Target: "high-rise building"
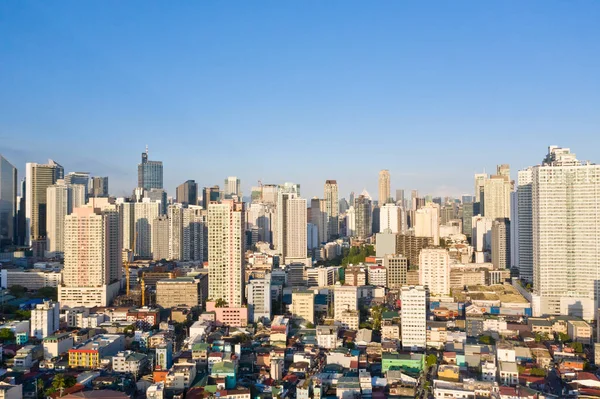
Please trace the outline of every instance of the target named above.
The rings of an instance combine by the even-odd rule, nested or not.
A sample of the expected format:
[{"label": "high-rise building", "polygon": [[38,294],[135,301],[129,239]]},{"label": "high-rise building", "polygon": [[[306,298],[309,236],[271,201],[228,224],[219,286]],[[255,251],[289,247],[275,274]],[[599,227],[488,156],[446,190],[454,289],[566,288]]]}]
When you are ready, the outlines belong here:
[{"label": "high-rise building", "polygon": [[495,269],[510,269],[511,250],[510,241],[511,243],[510,234],[510,220],[506,218],[502,219],[493,220],[491,232],[491,259]]},{"label": "high-rise building", "polygon": [[262,194],[261,201],[266,204],[276,205],[277,201],[278,185],[272,184],[265,184],[261,186],[262,190]]},{"label": "high-rise building", "polygon": [[245,250],[245,212],[243,203],[232,200],[223,200],[222,203],[210,203],[208,209],[208,245],[210,249],[208,253],[209,271],[209,299],[215,300],[222,299],[231,307],[239,307],[243,305],[245,292],[244,288],[245,262],[244,254]]},{"label": "high-rise building", "polygon": [[399,234],[396,236],[397,242],[396,254],[404,255],[408,260],[408,264],[410,267],[414,267],[418,266],[419,262],[419,254],[423,248],[427,248],[433,246],[433,237],[419,237],[411,235],[403,234]]},{"label": "high-rise building", "polygon": [[349,237],[355,237],[356,235],[356,214],[354,206],[350,206],[350,207],[346,213],[345,219],[346,229],[346,236]]},{"label": "high-rise building", "polygon": [[234,176],[230,176],[225,179],[224,184],[224,198],[233,198],[235,195],[241,202],[242,196],[241,187],[241,183],[240,179]]},{"label": "high-rise building", "polygon": [[580,162],[569,149],[551,146],[542,165],[533,167],[532,188],[533,264],[534,294],[540,297],[540,314],[559,314],[577,316],[589,320],[594,319],[598,304],[600,272],[600,233],[600,173],[600,165]]},{"label": "high-rise building", "polygon": [[169,259],[174,260],[183,260],[184,239],[183,234],[184,227],[183,226],[183,212],[184,210],[181,204],[173,204],[168,207],[169,231]]},{"label": "high-rise building", "polygon": [[197,189],[197,183],[193,180],[187,180],[187,181],[178,186],[176,190],[176,202],[186,205],[197,205],[198,200]]},{"label": "high-rise building", "polygon": [[27,240],[26,198],[26,181],[24,177],[19,183],[20,190],[20,194],[17,198],[17,206],[16,229],[16,245],[23,246]]},{"label": "high-rise building", "polygon": [[403,215],[404,215],[403,209],[398,205],[392,203],[388,203],[381,207],[380,206],[379,213],[380,220],[379,227],[379,232],[383,232],[387,229],[391,230],[392,234],[405,233],[406,227]]},{"label": "high-rise building", "polygon": [[86,195],[85,186],[80,184],[66,184],[65,180],[58,180],[55,185],[47,187],[47,212],[46,216],[47,236],[47,243],[46,248],[48,252],[49,256],[60,256],[64,251],[64,223],[66,215],[68,215],[76,208],[84,206],[86,202]]},{"label": "high-rise building", "polygon": [[47,228],[46,224],[47,202],[47,188],[55,183],[60,172],[57,172],[57,168],[56,163],[46,165],[34,163],[26,163],[26,170],[26,245],[31,245],[34,240],[40,240],[45,241]]},{"label": "high-rise building", "polygon": [[401,304],[402,308],[401,327],[401,334],[402,346],[404,350],[409,350],[424,349],[427,343],[426,322],[427,292],[423,286],[405,286],[401,288]]},{"label": "high-rise building", "polygon": [[475,202],[479,203],[483,201],[483,196],[485,180],[489,177],[486,173],[479,173],[474,175],[474,180]]},{"label": "high-rise building", "polygon": [[517,226],[516,226],[518,241],[518,253],[517,266],[519,270],[519,275],[522,280],[533,283],[533,248],[532,193],[533,171],[532,167],[518,172],[517,203]]},{"label": "high-rise building", "polygon": [[390,175],[389,170],[382,170],[379,172],[378,189],[378,198],[379,206],[382,206],[387,203],[391,201],[390,190]]},{"label": "high-rise building", "polygon": [[316,197],[311,199],[310,216],[310,223],[316,226],[317,230],[319,244],[327,241],[329,232],[328,227],[329,219],[328,214],[326,210],[326,200],[317,198]]},{"label": "high-rise building", "polygon": [[499,165],[497,168],[497,174],[489,177],[484,180],[482,214],[487,218],[493,220],[500,218],[510,218],[510,195],[513,183],[511,182],[509,172],[508,165]]},{"label": "high-rise building", "polygon": [[372,235],[372,223],[371,219],[372,213],[371,200],[365,195],[362,194],[355,199],[354,207],[355,215],[355,232],[354,236],[360,239],[366,239]]},{"label": "high-rise building", "polygon": [[219,186],[214,186],[212,187],[204,187],[203,190],[202,202],[202,206],[204,209],[208,209],[208,205],[212,202],[218,202],[220,199],[220,190]]},{"label": "high-rise building", "polygon": [[30,325],[30,336],[35,337],[38,339],[43,339],[53,334],[60,329],[60,308],[59,303],[48,300],[43,302],[42,304],[37,304],[34,309],[31,310]]},{"label": "high-rise building", "polygon": [[[160,214],[160,203],[156,202],[152,202],[148,199],[143,199],[142,202],[126,202],[120,204],[120,211],[121,223],[123,231],[122,235],[123,239],[123,248],[129,250],[133,250],[135,255],[140,257],[149,258],[153,258],[152,247],[152,238],[153,224]],[[133,246],[135,240],[135,249]]]},{"label": "high-rise building", "polygon": [[334,317],[336,320],[340,320],[343,312],[357,310],[358,308],[358,286],[337,286],[336,284],[334,291]]},{"label": "high-rise building", "polygon": [[69,185],[83,185],[85,188],[85,195],[86,203],[89,194],[90,182],[90,172],[70,172],[64,177],[64,182]]},{"label": "high-rise building", "polygon": [[[341,198],[338,202],[339,206],[338,205],[339,213],[339,214],[343,214],[344,213],[348,210],[350,205],[346,199],[345,198]],[[338,218],[339,220],[339,216],[338,214]]]},{"label": "high-rise building", "polygon": [[414,234],[418,237],[431,237],[435,246],[439,245],[439,205],[429,202],[423,207],[419,209],[415,212],[415,225]]},{"label": "high-rise building", "polygon": [[462,208],[462,232],[465,236],[470,237],[472,236],[472,228],[473,208],[474,204],[471,202],[463,203]]},{"label": "high-rise building", "polygon": [[69,215],[65,216],[65,238],[64,247],[65,256],[62,285],[59,289],[59,303],[65,307],[80,307],[108,306],[110,302],[117,294],[120,288],[120,281],[122,274],[122,241],[119,228],[119,218],[115,206],[107,205],[102,209],[87,207],[77,208]]},{"label": "high-rise building", "polygon": [[144,188],[145,190],[149,190],[153,188],[163,189],[163,166],[162,161],[150,161],[148,158],[148,147],[142,155],[141,162],[138,166],[138,187]]},{"label": "high-rise building", "polygon": [[396,204],[402,207],[403,208],[405,208],[405,194],[404,189],[396,189]]},{"label": "high-rise building", "polygon": [[274,206],[270,204],[259,202],[251,203],[247,210],[247,225],[246,229],[250,231],[256,229],[258,234],[257,241],[269,243],[273,243],[273,231],[275,220],[276,211]]},{"label": "high-rise building", "polygon": [[281,187],[278,194],[276,239],[275,246],[282,256],[285,262],[288,263],[288,259],[306,259],[307,249],[307,211],[306,200],[299,197],[295,188]]},{"label": "high-rise building", "polygon": [[436,248],[422,249],[419,258],[419,278],[420,284],[428,289],[431,295],[441,296],[450,294],[450,257],[447,249]]},{"label": "high-rise building", "polygon": [[169,259],[170,254],[169,251],[169,218],[166,216],[159,216],[153,221],[152,232],[152,247],[153,259],[156,260]]},{"label": "high-rise building", "polygon": [[54,168],[55,177],[53,178],[56,180],[63,179],[65,178],[64,173],[64,167],[55,161],[51,159],[48,160],[48,165],[49,165]]},{"label": "high-rise building", "polygon": [[385,255],[383,265],[386,270],[386,279],[387,277],[386,287],[389,289],[399,289],[407,283],[408,260],[405,256],[399,255]]},{"label": "high-rise building", "polygon": [[96,176],[91,179],[90,197],[109,197],[109,190],[108,177],[100,177]]},{"label": "high-rise building", "polygon": [[269,321],[271,320],[271,281],[270,274],[266,274],[265,278],[260,279],[250,278],[246,287],[246,295],[248,303],[249,320],[255,323]]},{"label": "high-rise building", "polygon": [[475,263],[482,263],[490,261],[491,251],[492,234],[491,233],[493,221],[487,218],[479,216],[474,216],[472,222],[472,243],[475,254]]},{"label": "high-rise building", "polygon": [[328,219],[327,230],[327,240],[331,240],[339,235],[339,222],[338,217],[339,213],[338,194],[338,186],[336,180],[326,180],[324,188],[325,211]]},{"label": "high-rise building", "polygon": [[315,323],[315,296],[313,291],[302,289],[294,289],[292,292],[292,296],[291,313],[294,319],[300,320],[307,323]]},{"label": "high-rise building", "polygon": [[4,247],[17,242],[17,170],[7,159],[0,155],[0,250]]}]

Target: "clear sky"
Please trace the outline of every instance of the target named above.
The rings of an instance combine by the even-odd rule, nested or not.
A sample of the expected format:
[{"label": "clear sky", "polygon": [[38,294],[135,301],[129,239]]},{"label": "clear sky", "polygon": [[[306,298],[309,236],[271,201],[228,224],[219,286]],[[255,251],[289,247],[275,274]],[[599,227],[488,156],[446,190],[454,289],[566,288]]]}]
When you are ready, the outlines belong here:
[{"label": "clear sky", "polygon": [[151,159],[164,161],[165,187],[171,196],[177,184],[193,178],[202,186],[221,184],[227,175],[240,176],[245,194],[260,179],[265,183],[299,182],[306,197],[322,194],[325,179],[337,179],[342,197],[365,188],[376,198],[378,170],[390,169],[392,188],[419,189],[421,194],[456,195],[473,191],[473,172],[494,170],[496,164],[509,162],[513,171],[540,162],[550,144],[570,147],[580,158],[600,162],[600,1],[308,1],[6,1],[0,2],[0,152],[18,167],[22,177],[25,162],[44,162],[51,157],[65,166],[66,171],[86,171],[110,177],[111,194],[129,194],[136,184],[137,163],[147,143]]}]

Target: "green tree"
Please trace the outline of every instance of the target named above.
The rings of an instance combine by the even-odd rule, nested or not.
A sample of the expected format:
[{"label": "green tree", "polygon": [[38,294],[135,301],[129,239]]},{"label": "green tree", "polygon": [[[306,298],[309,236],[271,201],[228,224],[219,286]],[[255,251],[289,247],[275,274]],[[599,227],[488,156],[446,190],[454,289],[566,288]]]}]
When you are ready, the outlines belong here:
[{"label": "green tree", "polygon": [[5,341],[11,341],[15,339],[15,335],[14,334],[10,329],[6,328],[2,328],[1,330],[0,328],[0,340]]},{"label": "green tree", "polygon": [[228,306],[228,304],[224,299],[220,298],[215,301],[215,307],[219,308],[223,308]]},{"label": "green tree", "polygon": [[34,295],[34,297],[39,298],[46,298],[55,301],[57,301],[58,296],[57,293],[57,288],[55,287],[43,287],[39,289],[38,289]]},{"label": "green tree", "polygon": [[488,345],[492,345],[496,343],[495,342],[494,338],[488,335],[484,335],[480,337],[479,338],[479,343]]},{"label": "green tree", "polygon": [[547,374],[546,373],[545,369],[541,368],[533,368],[530,370],[530,374],[533,376],[543,377]]},{"label": "green tree", "polygon": [[77,381],[75,377],[71,375],[61,374],[56,374],[52,382],[51,387],[47,390],[47,395],[57,392],[59,392],[59,397],[63,396],[64,390],[70,388],[75,385]]},{"label": "green tree", "polygon": [[583,344],[579,342],[573,342],[569,345],[575,350],[576,353],[583,353]]},{"label": "green tree", "polygon": [[15,313],[15,318],[18,320],[29,320],[31,317],[31,311],[25,310],[17,310]]},{"label": "green tree", "polygon": [[310,322],[307,322],[306,324],[306,328],[310,329],[315,328],[314,324]]},{"label": "green tree", "polygon": [[10,287],[9,286],[9,290],[10,294],[18,298],[20,298],[24,296],[27,292],[27,288],[24,287],[20,285],[14,285]]},{"label": "green tree", "polygon": [[427,368],[429,368],[433,366],[433,365],[437,363],[437,356],[434,354],[429,354],[428,356],[427,354],[426,360],[425,358]]},{"label": "green tree", "polygon": [[382,318],[382,314],[385,309],[382,305],[375,305],[371,310],[371,316],[373,319],[373,329],[376,330],[380,330],[381,328]]},{"label": "green tree", "polygon": [[569,342],[570,340],[570,336],[569,338],[568,334],[567,334],[560,332],[559,331],[558,336],[559,341],[564,342]]}]

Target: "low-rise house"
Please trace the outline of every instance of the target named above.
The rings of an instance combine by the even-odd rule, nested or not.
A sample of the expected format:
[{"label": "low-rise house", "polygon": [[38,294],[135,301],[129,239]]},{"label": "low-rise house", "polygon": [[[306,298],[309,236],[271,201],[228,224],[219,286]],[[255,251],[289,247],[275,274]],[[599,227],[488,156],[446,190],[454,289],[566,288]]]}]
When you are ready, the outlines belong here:
[{"label": "low-rise house", "polygon": [[196,376],[197,371],[195,362],[182,362],[174,365],[172,367],[167,374],[165,380],[165,387],[170,389],[177,390],[189,389]]},{"label": "low-rise house", "polygon": [[395,353],[382,353],[382,373],[385,373],[393,367],[412,373],[417,373],[421,372],[424,368],[425,364],[425,356],[422,354],[413,353],[415,354]]},{"label": "low-rise house", "polygon": [[130,373],[137,377],[143,374],[144,370],[148,367],[149,363],[148,357],[142,353],[138,353],[130,351],[123,351],[112,357],[112,365],[113,371],[120,373]]},{"label": "low-rise house", "polygon": [[57,357],[61,354],[66,354],[68,350],[72,348],[74,343],[72,335],[69,333],[58,333],[47,337],[43,339],[44,358],[48,360]]},{"label": "low-rise house", "polygon": [[586,345],[591,345],[592,341],[592,328],[589,324],[584,321],[580,320],[569,320],[567,323],[567,328],[569,337],[575,342],[579,342]]},{"label": "low-rise house", "polygon": [[236,368],[234,363],[230,361],[225,361],[214,364],[210,373],[210,376],[216,379],[224,379],[225,383],[225,389],[234,389],[236,386]]},{"label": "low-rise house", "polygon": [[518,375],[519,377],[517,364],[513,362],[503,361],[499,361],[499,375],[500,381],[502,385],[506,385],[513,386],[519,383]]},{"label": "low-rise house", "polygon": [[361,389],[359,379],[356,377],[340,377],[338,381],[336,389],[336,395],[337,399],[353,399],[361,397]]},{"label": "low-rise house", "polygon": [[326,349],[333,349],[341,346],[341,342],[338,337],[339,326],[322,326],[320,325],[316,327],[316,336],[317,342],[319,347]]},{"label": "low-rise house", "polygon": [[460,378],[460,368],[455,365],[439,365],[437,371],[439,380],[458,382]]}]

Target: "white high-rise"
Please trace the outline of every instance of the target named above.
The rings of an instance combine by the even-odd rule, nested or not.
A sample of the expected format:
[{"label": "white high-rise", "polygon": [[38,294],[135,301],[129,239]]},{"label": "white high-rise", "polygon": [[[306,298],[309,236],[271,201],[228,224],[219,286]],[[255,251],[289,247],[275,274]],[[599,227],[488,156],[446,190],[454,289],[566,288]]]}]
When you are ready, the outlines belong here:
[{"label": "white high-rise", "polygon": [[347,211],[346,214],[346,236],[349,237],[354,237],[356,234],[356,214],[354,206],[351,205]]},{"label": "white high-rise", "polygon": [[255,323],[268,320],[271,321],[271,278],[269,273],[263,279],[250,279],[246,287],[247,295],[246,293],[248,304],[249,320]]},{"label": "white high-rise", "polygon": [[427,341],[426,321],[427,294],[426,289],[422,286],[403,286],[401,289],[401,337],[403,349],[408,350],[425,349]]},{"label": "white high-rise", "polygon": [[231,198],[235,195],[241,201],[242,192],[241,191],[241,184],[240,179],[234,176],[230,176],[225,179],[224,184],[224,194],[226,198]]},{"label": "white high-rise", "polygon": [[431,202],[429,202],[423,207],[415,211],[415,236],[420,237],[433,237],[433,245],[439,245],[439,205]]},{"label": "white high-rise", "polygon": [[533,271],[534,293],[540,298],[539,311],[543,314],[566,314],[591,319],[595,318],[595,311],[598,307],[598,297],[600,289],[600,191],[600,165],[579,162],[569,149],[551,146],[542,165],[533,167],[532,187]]},{"label": "white high-rise", "polygon": [[341,320],[343,312],[350,310],[351,311],[358,309],[358,286],[340,286],[336,285],[334,291],[334,318],[337,320]]},{"label": "white high-rise", "polygon": [[529,282],[533,282],[533,241],[532,210],[532,196],[533,168],[528,168],[518,172],[517,205],[517,224],[516,228],[517,232],[518,242],[517,266],[519,270],[520,278]]},{"label": "white high-rise", "polygon": [[30,335],[39,339],[44,339],[60,329],[60,308],[59,303],[51,301],[45,301],[41,304],[36,305],[34,309],[31,310]]},{"label": "white high-rise", "polygon": [[272,233],[275,216],[275,208],[273,204],[258,202],[260,203],[253,203],[248,207],[247,216],[247,230],[251,230],[255,227],[258,231],[258,241],[273,243]]},{"label": "white high-rise", "polygon": [[431,295],[440,296],[450,294],[450,257],[447,249],[429,248],[421,249],[419,256],[419,283],[427,288]]},{"label": "white high-rise", "polygon": [[72,214],[65,217],[65,258],[62,285],[59,289],[59,300],[61,306],[74,307],[83,306],[87,307],[102,306],[108,306],[110,302],[119,291],[122,272],[122,239],[120,234],[118,213],[114,209],[109,206],[102,209],[87,207],[77,208],[73,210]]},{"label": "white high-rise", "polygon": [[26,163],[26,207],[25,211],[26,223],[26,229],[25,244],[30,245],[32,241],[40,239],[45,240],[47,228],[46,225],[46,216],[45,212],[47,201],[47,188],[56,183],[58,172],[58,164],[49,161],[46,165],[34,163]]},{"label": "white high-rise", "polygon": [[214,300],[222,299],[231,307],[239,307],[243,305],[245,292],[244,287],[245,261],[244,257],[245,247],[245,212],[243,203],[232,200],[224,200],[220,203],[210,203],[208,209],[208,243],[209,249],[208,253],[209,271],[209,299]]},{"label": "white high-rise", "polygon": [[288,190],[280,189],[278,194],[277,215],[277,233],[276,248],[280,253],[287,264],[289,259],[306,259],[307,251],[307,207],[306,200],[298,197],[298,194],[292,190]]},{"label": "white high-rise", "polygon": [[391,232],[395,234],[404,233],[405,231],[404,212],[403,208],[399,206],[392,203],[388,203],[381,207],[380,208],[380,225],[379,223],[380,231],[378,232],[383,232],[387,229],[391,230]]},{"label": "white high-rise", "polygon": [[498,168],[497,174],[485,179],[484,181],[483,216],[491,220],[494,220],[500,218],[505,218],[510,219],[511,214],[510,205],[510,196],[512,185],[510,179],[508,165],[499,165]]},{"label": "white high-rise", "polygon": [[[153,202],[146,198],[139,202],[127,202],[121,203],[119,212],[121,219],[123,234],[123,249],[134,250],[135,256],[148,257],[152,257],[152,227],[155,219],[159,217],[161,203],[157,202]],[[133,248],[134,240],[135,238],[135,248]]]},{"label": "white high-rise", "polygon": [[47,249],[49,256],[61,255],[64,251],[64,224],[65,216],[71,213],[74,209],[85,205],[86,192],[84,185],[76,184],[66,184],[64,180],[58,180],[55,185],[49,186],[47,189],[46,223],[47,229]]}]

